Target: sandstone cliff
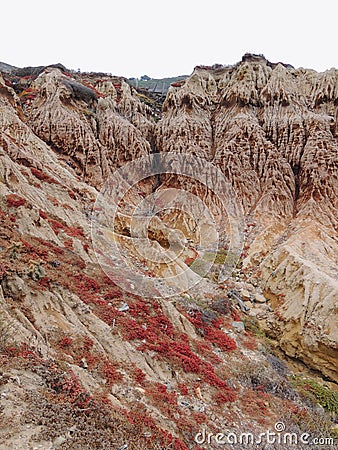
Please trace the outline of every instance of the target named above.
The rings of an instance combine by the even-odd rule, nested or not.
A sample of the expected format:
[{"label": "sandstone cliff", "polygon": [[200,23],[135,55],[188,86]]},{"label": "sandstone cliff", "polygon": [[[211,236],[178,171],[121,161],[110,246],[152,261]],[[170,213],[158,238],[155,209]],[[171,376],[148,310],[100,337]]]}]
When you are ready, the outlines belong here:
[{"label": "sandstone cliff", "polygon": [[262,57],[248,57],[234,67],[220,68],[198,67],[184,85],[170,88],[163,109],[163,117],[158,126],[158,146],[165,151],[183,151],[203,156],[221,169],[234,187],[248,221],[254,221],[257,226],[249,228],[244,259],[244,271],[260,271],[260,286],[271,299],[283,295],[281,310],[279,334],[281,346],[291,356],[301,357],[314,367],[320,367],[325,374],[336,379],[336,358],[337,330],[334,324],[336,320],[337,283],[336,279],[338,172],[337,111],[337,71],[333,69],[322,74],[309,70],[289,68],[281,64],[272,65]]}]

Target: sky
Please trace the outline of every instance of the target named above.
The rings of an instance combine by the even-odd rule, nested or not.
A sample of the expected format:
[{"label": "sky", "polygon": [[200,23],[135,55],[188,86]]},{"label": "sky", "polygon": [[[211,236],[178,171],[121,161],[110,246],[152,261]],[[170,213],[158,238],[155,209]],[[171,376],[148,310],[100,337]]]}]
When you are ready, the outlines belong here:
[{"label": "sky", "polygon": [[0,15],[0,61],[20,67],[61,63],[71,70],[106,72],[127,77],[147,75],[153,78],[190,74],[196,65],[236,64],[246,52],[264,54],[269,61],[289,63],[296,67],[303,67],[323,71],[338,66],[338,53],[336,49],[338,0],[286,0],[282,1],[266,0],[204,0],[172,0],[164,2],[160,0],[93,0],[89,2],[76,0],[58,0],[54,2],[43,0],[17,0],[2,2]]}]

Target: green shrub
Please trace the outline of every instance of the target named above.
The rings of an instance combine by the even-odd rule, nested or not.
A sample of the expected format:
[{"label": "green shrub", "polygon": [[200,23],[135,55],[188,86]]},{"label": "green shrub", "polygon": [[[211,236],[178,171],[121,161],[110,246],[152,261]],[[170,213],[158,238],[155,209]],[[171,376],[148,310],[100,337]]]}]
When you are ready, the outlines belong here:
[{"label": "green shrub", "polygon": [[291,383],[299,391],[301,395],[308,398],[313,401],[318,403],[329,411],[338,414],[338,393],[330,389],[314,380],[309,378],[305,378],[297,376],[293,376]]}]

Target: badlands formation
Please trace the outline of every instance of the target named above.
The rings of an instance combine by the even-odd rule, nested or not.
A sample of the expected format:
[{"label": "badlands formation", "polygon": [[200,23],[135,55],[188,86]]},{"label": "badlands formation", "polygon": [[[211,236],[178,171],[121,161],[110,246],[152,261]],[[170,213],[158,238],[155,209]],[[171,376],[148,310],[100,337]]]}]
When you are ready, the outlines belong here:
[{"label": "badlands formation", "polygon": [[[171,84],[159,115],[158,104],[151,92],[135,90],[124,78],[104,74],[70,72],[61,65],[20,69],[1,63],[0,88],[0,421],[0,449],[162,449],[243,448],[231,442],[225,447],[213,442],[196,442],[195,435],[204,428],[212,432],[262,432],[282,420],[290,432],[310,431],[332,433],[337,409],[337,258],[338,72],[335,68],[322,73],[267,61],[263,56],[246,54],[236,66],[197,66],[190,77]],[[130,181],[122,197],[117,195],[125,180],[120,174]],[[316,394],[321,389],[329,400],[323,405]],[[263,448],[289,448],[283,443]]]}]

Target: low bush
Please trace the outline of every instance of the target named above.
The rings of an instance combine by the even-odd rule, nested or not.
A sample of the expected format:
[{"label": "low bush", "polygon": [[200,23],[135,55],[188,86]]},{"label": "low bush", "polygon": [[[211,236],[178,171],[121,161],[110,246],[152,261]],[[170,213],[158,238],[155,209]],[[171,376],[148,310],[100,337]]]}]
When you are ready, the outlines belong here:
[{"label": "low bush", "polygon": [[291,383],[299,392],[302,396],[308,398],[314,402],[319,404],[329,411],[334,413],[338,416],[338,393],[321,384],[313,379],[293,376]]}]

